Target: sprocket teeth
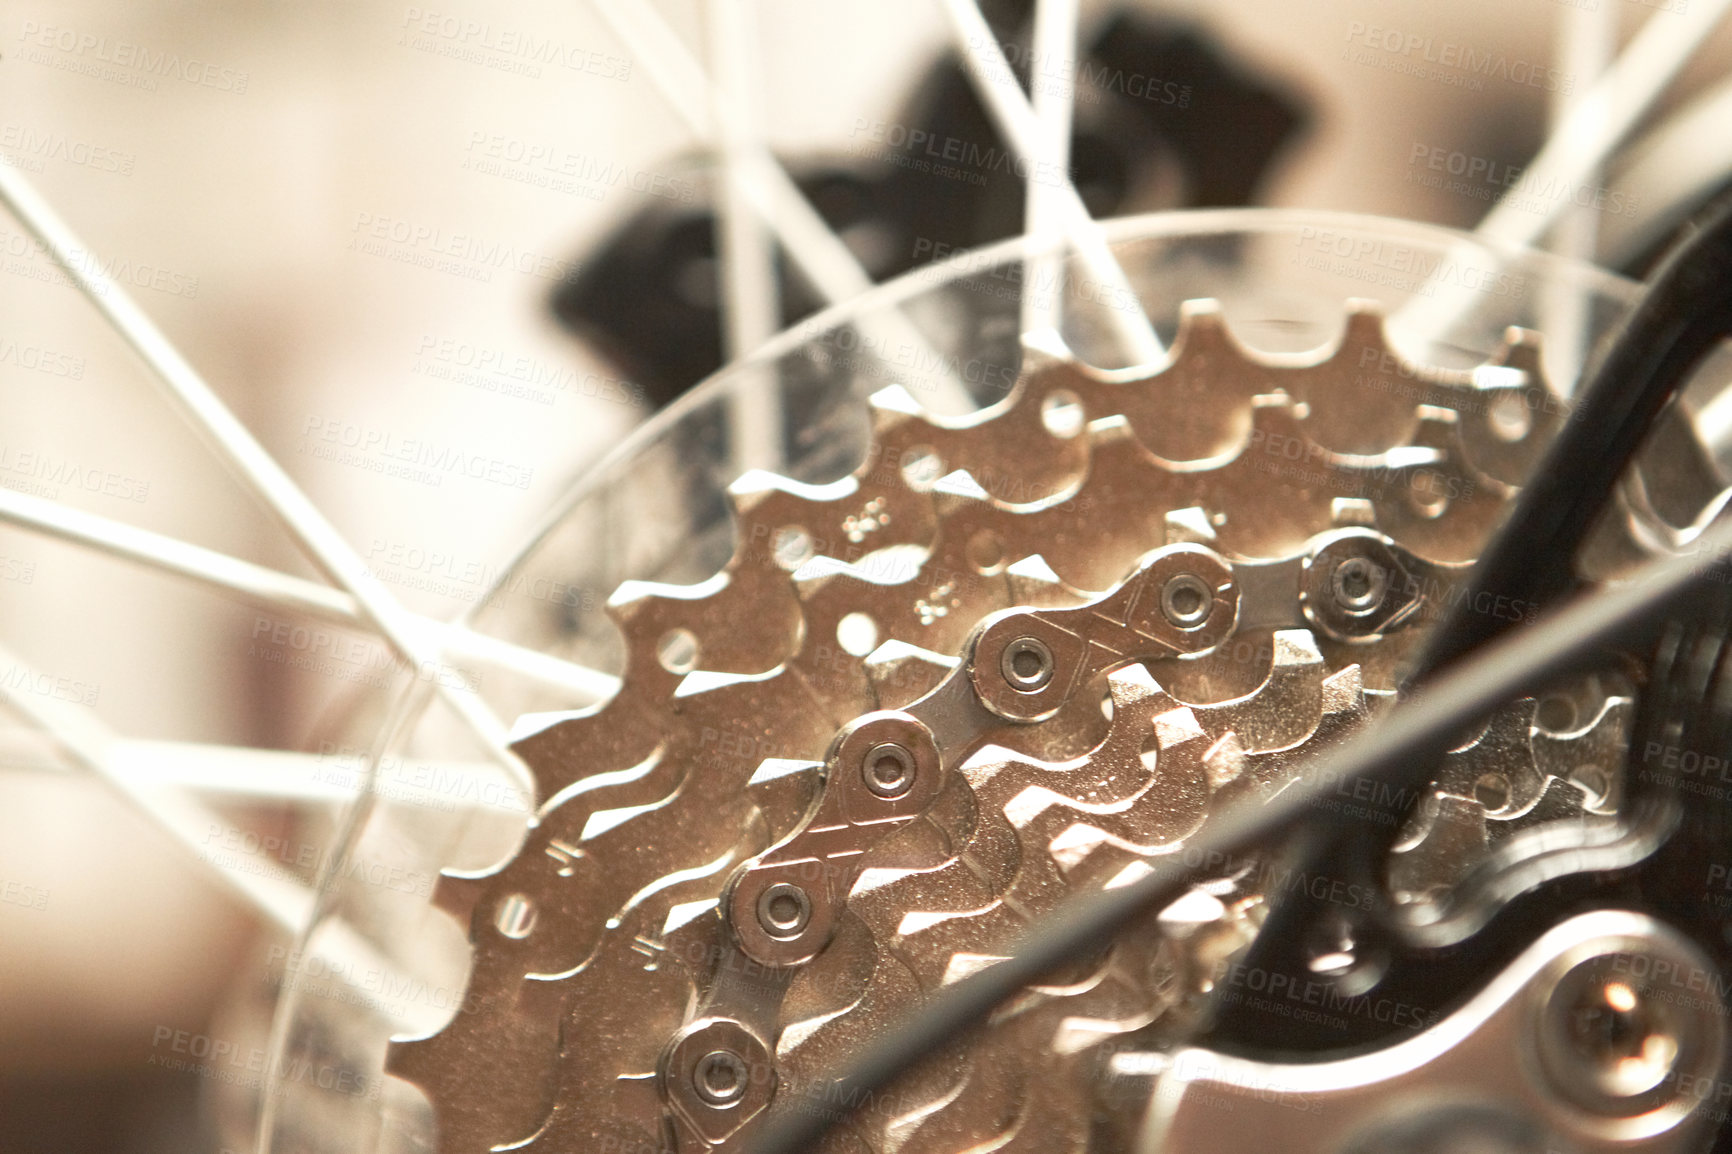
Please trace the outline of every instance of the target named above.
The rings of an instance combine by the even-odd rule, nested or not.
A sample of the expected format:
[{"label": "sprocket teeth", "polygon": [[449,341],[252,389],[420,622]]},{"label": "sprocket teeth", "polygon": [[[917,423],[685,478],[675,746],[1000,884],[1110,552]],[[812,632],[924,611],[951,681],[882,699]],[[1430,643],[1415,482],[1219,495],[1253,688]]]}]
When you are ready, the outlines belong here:
[{"label": "sprocket teeth", "polygon": [[[453,1154],[483,1154],[535,1134],[554,1108],[555,1088],[552,1075],[557,1057],[565,992],[542,983],[507,977],[501,982],[479,986],[473,979],[462,1010],[442,1031],[422,1040],[393,1042],[387,1052],[386,1071],[420,1086],[433,1104],[441,1151]],[[474,1065],[454,1058],[485,1053],[495,1060]]]},{"label": "sprocket teeth", "polygon": [[[1309,364],[1294,365],[1282,378],[1293,398],[1309,407],[1307,422],[1318,442],[1335,452],[1362,455],[1380,454],[1409,441],[1415,422],[1415,408],[1466,386],[1470,375],[1415,364],[1400,356],[1388,341],[1381,307],[1372,301],[1350,300],[1346,326],[1337,344]],[[1344,389],[1330,387],[1330,381],[1345,379],[1352,386]]]},{"label": "sprocket teeth", "polygon": [[1004,574],[1010,604],[1035,608],[1061,608],[1077,605],[1093,599],[1098,594],[1067,583],[1051,566],[1044,554],[1036,553],[1025,557],[1006,567]]},{"label": "sprocket teeth", "polygon": [[791,572],[809,558],[820,556],[851,562],[890,545],[926,545],[937,527],[930,496],[911,487],[899,470],[886,470],[887,461],[870,461],[855,473],[824,485],[811,485],[770,474],[749,474],[729,490],[736,522],[736,550],[729,567],[733,570],[753,568]]},{"label": "sprocket teeth", "polygon": [[1499,349],[1474,374],[1472,395],[1460,408],[1462,437],[1472,468],[1507,485],[1520,485],[1568,415],[1570,404],[1551,388],[1543,367],[1543,340],[1538,332],[1513,326],[1507,329]]},{"label": "sprocket teeth", "polygon": [[[644,683],[640,696],[662,697],[690,669],[746,674],[761,673],[778,665],[795,646],[800,630],[799,611],[787,573],[748,568],[721,571],[698,585],[678,586],[646,582],[626,582],[608,603],[607,610],[625,640],[627,656],[625,680]],[[762,628],[743,638],[726,626],[750,605],[762,621]]]},{"label": "sprocket teeth", "polygon": [[[714,907],[732,865],[799,831],[822,793],[814,768],[838,725],[863,711],[912,705],[953,669],[975,624],[999,608],[1073,606],[1119,584],[1149,548],[1190,541],[1248,560],[1291,557],[1319,532],[1369,524],[1429,562],[1467,561],[1561,417],[1540,373],[1538,340],[1521,330],[1476,374],[1414,365],[1393,351],[1376,308],[1356,302],[1337,343],[1309,354],[1263,354],[1239,343],[1213,300],[1186,303],[1170,355],[1157,366],[1103,372],[1077,363],[1054,333],[1026,339],[1020,377],[1003,401],[962,419],[934,416],[896,385],[871,397],[872,441],[859,469],[824,486],[750,473],[730,487],[735,549],[721,572],[693,585],[625,583],[606,606],[626,645],[626,671],[617,697],[595,709],[538,720],[513,745],[534,770],[542,808],[517,858],[489,875],[442,880],[436,903],[467,924],[477,947],[469,994],[477,1009],[430,1038],[394,1047],[390,1066],[442,1103],[442,1154],[529,1140],[529,1149],[662,1147],[672,1140],[656,1085],[654,1053],[716,994],[723,928]],[[1346,738],[1383,704],[1413,630],[1367,648],[1298,631],[1274,632],[1232,690],[1208,673],[1248,664],[1240,653],[1129,666],[1091,684],[1054,720],[1002,733],[950,778],[932,805],[871,849],[830,946],[792,979],[775,1044],[783,1094],[812,1085],[923,991],[1004,950],[1025,925],[1071,893],[1125,882],[1192,834],[1217,808],[1284,789],[1302,760]],[[1089,980],[1027,992],[979,1044],[994,1065],[932,1064],[908,1081],[902,1118],[863,1114],[835,1140],[863,1151],[1082,1149],[1062,1107],[1084,1095],[1093,1039],[1155,1020],[1178,1037],[1201,1011],[1209,973],[1248,939],[1261,906],[1223,890],[1209,923],[1134,927]],[[1494,843],[1553,813],[1620,802],[1549,770],[1581,752],[1609,753],[1627,720],[1626,697],[1554,742],[1529,805],[1488,822],[1479,800],[1459,799]],[[523,999],[570,994],[558,1039],[556,1105],[543,1112],[547,1084],[504,1090],[509,1119],[483,1127],[496,1080],[546,1058],[546,1038],[513,1033]],[[1528,431],[1512,443],[1492,410],[1542,400]],[[516,896],[534,902],[538,928],[521,941],[501,933]],[[968,1112],[976,1099],[1004,1103],[1011,1121],[984,1126]],[[1449,499],[1415,506],[1414,478],[1429,475]],[[875,644],[844,640],[846,620],[866,616]],[[621,1035],[600,1057],[598,1031]],[[650,999],[655,1022],[630,1008]]]},{"label": "sprocket teeth", "polygon": [[1271,637],[1270,672],[1259,687],[1243,697],[1214,704],[1192,706],[1215,734],[1232,731],[1246,755],[1271,753],[1297,747],[1310,739],[1324,713],[1324,679],[1329,674],[1313,634],[1304,628],[1275,631]]},{"label": "sprocket teeth", "polygon": [[872,683],[877,709],[900,709],[920,699],[937,687],[960,663],[956,657],[892,639],[877,646],[867,657],[864,664],[866,673]]},{"label": "sprocket teeth", "polygon": [[432,904],[461,924],[467,924],[472,920],[475,908],[484,895],[487,887],[485,879],[458,875],[447,872],[441,874],[435,883]]},{"label": "sprocket teeth", "polygon": [[[955,469],[965,469],[991,498],[1014,506],[1047,501],[1073,487],[1087,464],[1088,442],[1081,434],[1088,417],[1085,407],[1074,412],[1065,407],[1067,403],[1083,404],[1082,396],[1089,391],[1093,380],[1075,362],[1041,361],[1039,371],[1022,373],[1006,399],[966,417],[944,418],[919,410],[905,411],[898,396],[889,404],[877,403],[874,422],[877,444],[872,454],[878,468],[907,468],[910,462],[933,462],[925,468],[934,479]],[[981,433],[990,426],[990,437]]]},{"label": "sprocket teeth", "polygon": [[1252,396],[1267,390],[1268,368],[1252,358],[1233,336],[1224,319],[1219,302],[1211,299],[1185,301],[1180,310],[1178,330],[1166,361],[1153,372],[1116,385],[1124,395],[1115,399],[1136,439],[1154,456],[1173,462],[1193,462],[1219,458],[1241,447],[1249,431],[1249,407]]}]

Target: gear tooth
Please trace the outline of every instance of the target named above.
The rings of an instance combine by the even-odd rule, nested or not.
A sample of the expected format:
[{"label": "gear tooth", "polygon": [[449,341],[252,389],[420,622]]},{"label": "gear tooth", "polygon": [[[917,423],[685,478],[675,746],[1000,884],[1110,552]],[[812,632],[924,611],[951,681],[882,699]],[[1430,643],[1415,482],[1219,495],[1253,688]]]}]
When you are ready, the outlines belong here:
[{"label": "gear tooth", "polygon": [[1042,554],[1037,553],[1021,559],[1007,567],[1006,574],[1013,579],[1013,588],[1023,587],[1034,588],[1045,586],[1063,587],[1063,583]]},{"label": "gear tooth", "polygon": [[1244,348],[1237,341],[1226,322],[1221,302],[1214,298],[1195,298],[1181,302],[1177,329],[1166,363],[1158,371],[1163,374],[1185,364],[1188,358],[1226,355],[1245,360]]},{"label": "gear tooth", "polygon": [[1109,692],[1114,703],[1116,717],[1118,709],[1134,707],[1149,699],[1159,700],[1163,704],[1172,700],[1158,684],[1145,666],[1139,663],[1132,663],[1115,670],[1108,674]]},{"label": "gear tooth", "polygon": [[1367,710],[1362,667],[1356,663],[1346,666],[1323,679],[1322,709],[1325,714],[1358,713]]},{"label": "gear tooth", "polygon": [[1376,528],[1378,524],[1376,506],[1371,500],[1363,498],[1333,498],[1331,505],[1331,525],[1338,528],[1355,527]]},{"label": "gear tooth", "polygon": [[1466,871],[1461,864],[1482,860],[1489,842],[1485,809],[1478,802],[1447,794],[1438,794],[1435,814],[1418,838],[1391,855],[1388,873],[1389,883],[1399,904],[1408,905],[1434,900],[1437,894],[1455,886]]},{"label": "gear tooth", "polygon": [[725,491],[725,496],[736,510],[750,504],[754,498],[779,489],[781,477],[767,470],[753,468],[746,471],[729,483]]},{"label": "gear tooth", "polygon": [[1526,373],[1533,382],[1543,385],[1547,384],[1543,367],[1543,335],[1537,331],[1519,326],[1508,326],[1505,330],[1499,346],[1487,360],[1488,364],[1515,369]]},{"label": "gear tooth", "polygon": [[1135,432],[1126,416],[1122,414],[1111,414],[1091,421],[1088,427],[1088,434],[1097,453],[1105,446],[1129,443],[1136,443]]},{"label": "gear tooth", "polygon": [[1191,543],[1209,545],[1216,541],[1217,537],[1215,526],[1208,512],[1202,506],[1191,506],[1186,508],[1168,511],[1164,517],[1166,530],[1165,537],[1167,544]]},{"label": "gear tooth", "polygon": [[866,673],[873,685],[879,709],[898,709],[918,700],[936,687],[959,663],[959,659],[893,639],[878,646],[865,660]]},{"label": "gear tooth", "polygon": [[1251,413],[1252,435],[1241,454],[1249,451],[1252,445],[1268,442],[1271,435],[1281,435],[1310,440],[1305,434],[1301,423],[1302,403],[1285,394],[1264,394],[1253,398]]},{"label": "gear tooth", "polygon": [[1067,876],[1107,840],[1109,835],[1097,827],[1085,822],[1077,822],[1049,841],[1047,853]]},{"label": "gear tooth", "polygon": [[1369,349],[1376,350],[1380,355],[1385,352],[1396,355],[1387,333],[1385,312],[1379,301],[1367,298],[1350,298],[1346,303],[1347,314],[1342,339],[1330,359],[1351,356],[1356,364],[1358,352]]},{"label": "gear tooth", "polygon": [[[780,842],[791,834],[803,816],[815,805],[823,790],[823,763],[790,760],[783,763],[788,769],[775,774],[771,761],[765,761],[747,785],[744,790],[769,825],[767,840],[771,845]],[[780,815],[787,815],[790,820],[779,820]]]},{"label": "gear tooth", "polygon": [[1461,408],[1463,459],[1478,473],[1500,484],[1515,485],[1522,483],[1565,418],[1568,403],[1551,389],[1543,368],[1541,339],[1537,333],[1513,326],[1506,330],[1502,345],[1474,371]]},{"label": "gear tooth", "polygon": [[901,384],[891,384],[871,394],[868,401],[875,417],[897,420],[908,417],[925,417],[926,411],[916,398]]},{"label": "gear tooth", "polygon": [[1043,556],[1037,553],[1021,559],[1005,568],[1004,575],[1012,604],[1033,608],[1070,606],[1090,600],[1089,593],[1074,588],[1060,578]]},{"label": "gear tooth", "polygon": [[1307,629],[1283,629],[1273,633],[1273,666],[1277,669],[1285,670],[1297,667],[1316,667],[1320,669],[1323,664],[1323,657],[1312,632]]},{"label": "gear tooth", "polygon": [[955,469],[946,474],[933,485],[935,500],[944,500],[946,513],[953,513],[968,503],[979,503],[989,501],[991,496],[966,469]]},{"label": "gear tooth", "polygon": [[1207,772],[1211,788],[1218,791],[1243,777],[1249,755],[1235,732],[1229,731],[1212,745],[1203,755],[1203,764]]},{"label": "gear tooth", "polygon": [[1170,750],[1208,736],[1191,707],[1178,706],[1154,717],[1154,728],[1158,747],[1163,753]]},{"label": "gear tooth", "polygon": [[1252,396],[1261,389],[1268,370],[1234,339],[1221,314],[1219,302],[1209,299],[1186,301],[1180,311],[1178,332],[1165,359],[1158,366],[1120,370],[1106,376],[1116,383],[1102,394],[1126,417],[1146,451],[1163,462],[1196,464],[1230,456],[1244,448]]},{"label": "gear tooth", "polygon": [[[1347,524],[1376,524],[1411,551],[1440,539],[1478,547],[1472,515],[1417,519],[1390,478],[1431,467],[1472,479],[1494,512],[1506,497],[1477,448],[1487,401],[1539,366],[1538,338],[1516,329],[1477,377],[1411,363],[1394,353],[1375,305],[1355,301],[1336,344],[1301,355],[1263,355],[1238,342],[1215,300],[1184,303],[1177,336],[1163,364],[1104,372],[1079,363],[1056,332],[1026,334],[1021,370],[1009,396],[967,417],[933,415],[899,384],[869,399],[874,435],[861,468],[826,486],[750,471],[728,487],[737,543],[727,568],[697,586],[625,582],[606,606],[627,642],[627,674],[618,697],[596,710],[534,721],[519,737],[547,810],[509,878],[443,877],[432,901],[475,929],[482,1012],[427,1040],[393,1046],[388,1060],[469,1128],[443,1154],[526,1138],[480,1133],[495,1053],[532,1065],[541,1037],[513,1001],[556,991],[511,986],[553,947],[494,934],[487,897],[522,891],[560,932],[565,979],[527,984],[574,990],[557,1055],[560,1106],[534,1139],[537,1148],[583,1148],[592,1129],[648,1135],[669,1123],[653,1075],[659,1043],[737,993],[716,967],[725,943],[717,903],[730,868],[694,879],[723,850],[744,861],[806,829],[824,794],[815,766],[836,725],[867,710],[911,705],[950,674],[969,628],[998,608],[1074,605],[1118,584],[1144,551],[1170,541],[1210,543],[1234,559],[1282,559],[1312,536]],[[1401,654],[1287,630],[1246,634],[1258,656],[1161,663],[1126,665],[1088,684],[1082,716],[994,734],[950,773],[932,805],[871,847],[828,948],[795,975],[780,1006],[776,1070],[789,1091],[814,1080],[923,992],[1005,951],[1015,936],[1071,893],[1126,883],[1190,837],[1215,806],[1268,795],[1289,782],[1302,756],[1348,736],[1367,718],[1386,678]],[[869,1119],[852,1139],[881,1154],[962,1148],[1071,1149],[1059,1126],[1113,1022],[1154,1022],[1182,1038],[1195,989],[1234,947],[1152,930],[1122,939],[1089,980],[1026,991],[979,1041],[973,1059],[912,1080],[906,1120]],[[1491,819],[1475,799],[1435,797],[1390,873],[1436,871],[1426,858],[1477,818],[1481,844],[1554,812],[1573,815],[1596,800],[1534,758],[1535,804]],[[701,673],[681,681],[658,661],[658,644],[669,629],[688,628],[707,651]],[[838,653],[836,628],[850,611],[871,615],[885,644]],[[1042,407],[1061,389],[1075,394],[1089,418],[1078,437],[1065,437]],[[551,880],[555,828],[582,851],[584,875]],[[748,672],[739,637],[766,635],[785,625],[789,641]],[[1456,763],[1463,772],[1522,727],[1489,728]],[[778,532],[793,526],[812,539],[802,561],[775,556]],[[1557,764],[1579,763],[1586,735],[1555,734]],[[985,1126],[967,1110],[988,1098],[1009,1110]],[[1249,924],[1260,889],[1219,916]],[[658,767],[640,780],[621,767],[647,754]]]},{"label": "gear tooth", "polygon": [[463,876],[450,873],[441,873],[436,881],[432,898],[433,905],[449,914],[462,925],[469,926],[473,920],[475,909],[486,892],[489,878]]},{"label": "gear tooth", "polygon": [[443,1034],[435,1034],[426,1038],[390,1041],[387,1046],[384,1068],[386,1074],[417,1084],[425,1082],[430,1071],[435,1068],[438,1061],[439,1041]]},{"label": "gear tooth", "polygon": [[1022,365],[1022,375],[1031,376],[1045,371],[1055,366],[1068,366],[1075,363],[1074,354],[1057,330],[1049,327],[1023,332],[1020,342],[1023,356]]}]

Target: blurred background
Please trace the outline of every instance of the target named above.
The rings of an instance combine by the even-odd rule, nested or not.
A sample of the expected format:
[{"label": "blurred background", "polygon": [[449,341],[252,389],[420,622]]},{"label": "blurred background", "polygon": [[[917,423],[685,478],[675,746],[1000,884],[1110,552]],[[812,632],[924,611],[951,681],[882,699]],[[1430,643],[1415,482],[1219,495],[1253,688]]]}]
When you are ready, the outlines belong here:
[{"label": "blurred background", "polygon": [[[587,3],[199,0],[13,2],[0,13],[0,161],[35,185],[361,553],[375,576],[419,613],[449,619],[475,602],[560,492],[630,430],[751,338],[721,327],[709,153],[654,84],[653,72]],[[1097,216],[1235,203],[1347,210],[1470,227],[1514,184],[1562,108],[1647,20],[1681,19],[1685,0],[1165,1],[1085,4],[1072,177]],[[228,790],[202,866],[106,789],[9,721],[0,748],[0,1151],[214,1151],[222,1146],[200,1105],[219,1089],[185,1062],[227,1044],[219,1012],[259,948],[260,926],[210,872],[298,856],[302,808]],[[767,144],[875,280],[1021,230],[1023,185],[958,69],[936,0],[755,0],[740,89]],[[293,621],[7,526],[0,534],[1,676],[43,697],[86,706],[127,738],[332,753],[333,718],[384,682],[368,659],[305,662]],[[311,577],[291,542],[151,390],[143,371],[17,222],[0,214],[0,485]],[[1635,273],[1679,220],[1732,175],[1715,125],[1732,39],[1724,27],[1704,43],[1602,181],[1562,192],[1584,207],[1558,244]],[[652,2],[695,59],[714,62],[716,9],[700,0]],[[1028,6],[999,0],[983,7],[1015,67],[1044,73],[1026,53]],[[773,328],[818,307],[812,289],[784,274]]]}]

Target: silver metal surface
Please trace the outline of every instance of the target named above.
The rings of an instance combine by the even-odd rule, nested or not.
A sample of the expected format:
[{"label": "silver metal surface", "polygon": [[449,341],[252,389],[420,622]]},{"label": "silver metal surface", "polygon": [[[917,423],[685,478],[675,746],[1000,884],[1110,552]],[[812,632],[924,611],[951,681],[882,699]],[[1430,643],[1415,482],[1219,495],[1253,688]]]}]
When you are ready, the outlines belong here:
[{"label": "silver metal surface", "polygon": [[[1071,360],[1049,332],[1029,338],[1021,379],[1007,400],[964,419],[929,415],[898,388],[874,396],[874,440],[853,475],[819,487],[752,472],[735,484],[736,552],[719,574],[696,588],[627,583],[609,603],[628,655],[619,693],[599,709],[526,722],[514,745],[538,778],[539,819],[516,858],[488,877],[442,879],[437,900],[469,925],[476,952],[469,1013],[430,1038],[394,1044],[389,1066],[433,1101],[445,1154],[513,1146],[545,1150],[738,1145],[775,1094],[802,1092],[922,996],[999,958],[1031,922],[1080,891],[1123,883],[1175,851],[1217,810],[1280,792],[1305,758],[1364,723],[1388,698],[1422,625],[1449,596],[1552,430],[1561,407],[1538,375],[1538,340],[1518,331],[1481,371],[1459,373],[1406,364],[1387,346],[1375,313],[1355,310],[1339,345],[1307,357],[1258,358],[1236,344],[1209,302],[1191,303],[1164,363],[1106,374]],[[836,1141],[865,1151],[1080,1150],[1088,1143],[1104,1044],[1136,1030],[1182,1039],[1201,1022],[1222,968],[1255,938],[1275,875],[1261,867],[1221,877],[1016,1006],[957,1060],[904,1078],[890,1108],[858,1113]],[[1563,843],[1617,827],[1623,790],[1605,775],[1628,726],[1614,703],[1585,726],[1520,730],[1527,701],[1509,727],[1451,754],[1434,806],[1497,771],[1510,785],[1485,827],[1523,811]],[[1496,870],[1497,839],[1449,840],[1415,827],[1402,865],[1449,920],[1451,886],[1495,876],[1459,908],[1485,910],[1528,879]],[[737,1104],[703,1098],[696,1064],[724,1051],[767,1073]],[[527,897],[541,912],[530,933],[515,939],[496,929],[502,904]],[[1515,440],[1492,428],[1490,412],[1506,396],[1537,416]],[[842,642],[863,623],[879,644],[863,655]]]},{"label": "silver metal surface", "polygon": [[[1392,1046],[1348,1059],[1300,1065],[1264,1063],[1189,1048],[1165,1057],[1140,1140],[1142,1154],[1228,1154],[1279,1149],[1286,1154],[1368,1154],[1372,1151],[1467,1150],[1566,1150],[1573,1153],[1693,1151],[1706,1128],[1724,1116],[1720,1090],[1724,1051],[1724,977],[1690,940],[1650,917],[1623,911],[1602,911],[1574,917],[1546,933],[1462,1007],[1420,1033]],[[1313,1008],[1339,996],[1322,982],[1313,989],[1266,990],[1267,997]]]}]

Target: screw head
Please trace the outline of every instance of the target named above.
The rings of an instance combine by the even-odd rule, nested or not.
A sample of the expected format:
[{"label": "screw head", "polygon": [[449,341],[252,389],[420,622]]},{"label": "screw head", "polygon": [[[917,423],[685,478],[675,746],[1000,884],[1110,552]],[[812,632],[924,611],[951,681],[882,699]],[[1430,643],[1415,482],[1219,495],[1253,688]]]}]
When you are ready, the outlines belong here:
[{"label": "screw head", "polygon": [[791,883],[779,882],[766,887],[760,895],[756,907],[759,924],[767,935],[779,941],[788,941],[798,938],[804,931],[810,920],[812,912],[811,899],[804,889]]},{"label": "screw head", "polygon": [[1214,591],[1202,578],[1190,573],[1179,573],[1167,580],[1161,590],[1161,610],[1169,623],[1180,629],[1191,629],[1200,626],[1208,619],[1213,605]]},{"label": "screw head", "polygon": [[1338,563],[1331,576],[1331,589],[1338,608],[1350,614],[1361,615],[1374,611],[1382,604],[1388,583],[1388,574],[1383,568],[1368,558],[1360,556],[1349,556]]},{"label": "screw head", "polygon": [[1560,1095],[1596,1114],[1609,1117],[1633,1117],[1664,1105],[1680,1093],[1679,1086],[1689,1084],[1679,1075],[1693,1073],[1706,1051],[1701,1020],[1655,992],[1650,981],[1641,977],[1658,967],[1653,958],[1635,954],[1605,955],[1582,961],[1558,980],[1543,1003],[1538,1034],[1541,1061]]},{"label": "screw head", "polygon": [[1001,671],[1007,683],[1018,692],[1031,693],[1039,691],[1051,681],[1054,671],[1054,660],[1050,648],[1037,637],[1024,636],[1012,640],[1003,650],[1000,663]]},{"label": "screw head", "polygon": [[905,796],[913,786],[916,774],[916,763],[910,751],[895,742],[882,742],[870,748],[862,760],[861,773],[868,790],[876,796],[889,800]]},{"label": "screw head", "polygon": [[748,1071],[744,1060],[731,1050],[717,1049],[701,1056],[694,1066],[692,1075],[694,1091],[704,1103],[713,1107],[723,1108],[735,1105],[744,1096],[748,1082]]}]

